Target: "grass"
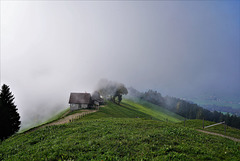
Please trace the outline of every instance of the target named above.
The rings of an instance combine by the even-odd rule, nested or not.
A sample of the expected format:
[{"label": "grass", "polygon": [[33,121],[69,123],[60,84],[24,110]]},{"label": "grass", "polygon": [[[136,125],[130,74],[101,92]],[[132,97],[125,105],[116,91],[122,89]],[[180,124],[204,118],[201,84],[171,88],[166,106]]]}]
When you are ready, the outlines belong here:
[{"label": "grass", "polygon": [[0,145],[0,160],[238,160],[240,157],[240,144],[221,137],[211,136],[200,133],[190,128],[184,128],[176,124],[159,121],[136,118],[108,118],[104,119],[96,119],[80,120],[72,123],[42,128],[27,134],[20,134],[14,137],[9,138]]},{"label": "grass", "polygon": [[82,113],[83,111],[82,110],[78,110],[72,111],[69,110],[69,113],[66,114],[66,116],[72,115],[78,113]]},{"label": "grass", "polygon": [[129,105],[135,109],[142,112],[147,114],[150,115],[157,120],[167,121],[174,122],[174,123],[179,122],[184,120],[183,116],[182,118],[181,116],[169,111],[170,110],[164,109],[165,108],[153,104],[143,100],[137,99],[134,100],[136,101],[128,100],[123,100],[123,104],[125,105]]},{"label": "grass", "polygon": [[109,102],[103,107],[101,107],[99,112],[86,116],[87,119],[110,118],[108,117],[115,118],[140,118],[156,120],[161,121],[178,122],[185,119],[184,118],[176,114],[162,108],[162,107],[154,105],[145,101],[137,101],[127,100],[123,100],[120,106],[111,102]]},{"label": "grass", "polygon": [[[185,122],[185,126],[188,127],[190,127],[195,129],[199,129],[211,132],[213,132],[225,135],[225,131],[224,128],[225,128],[224,126],[226,125],[219,125],[211,127],[204,129],[203,128],[203,120],[188,120]],[[240,139],[240,130],[238,129],[227,126],[226,129],[226,135],[229,136],[234,137]],[[215,122],[207,121],[205,119],[204,123],[204,127],[205,126],[211,125],[216,123]],[[182,122],[178,124],[180,124],[180,125],[184,126],[184,122]]]},{"label": "grass", "polygon": [[[228,139],[197,132],[194,128],[201,128],[201,120],[190,120],[186,121],[186,127],[184,127],[181,117],[163,109],[159,106],[155,106],[147,102],[124,100],[121,106],[109,102],[105,107],[101,107],[98,112],[87,115],[83,118],[67,124],[50,126],[45,127],[26,133],[20,133],[13,136],[0,143],[0,160],[90,160],[239,160],[240,156],[240,143],[234,142]],[[206,121],[205,125],[212,124]],[[168,117],[168,122],[165,121]]]}]

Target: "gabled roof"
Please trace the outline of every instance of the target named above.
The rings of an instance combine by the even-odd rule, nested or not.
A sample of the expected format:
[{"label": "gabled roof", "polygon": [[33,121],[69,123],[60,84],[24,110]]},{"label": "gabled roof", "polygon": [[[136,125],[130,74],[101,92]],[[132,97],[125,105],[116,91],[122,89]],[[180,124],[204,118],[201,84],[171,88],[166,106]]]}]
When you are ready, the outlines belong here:
[{"label": "gabled roof", "polygon": [[91,97],[90,93],[71,93],[70,95],[69,104],[89,104],[90,102]]}]

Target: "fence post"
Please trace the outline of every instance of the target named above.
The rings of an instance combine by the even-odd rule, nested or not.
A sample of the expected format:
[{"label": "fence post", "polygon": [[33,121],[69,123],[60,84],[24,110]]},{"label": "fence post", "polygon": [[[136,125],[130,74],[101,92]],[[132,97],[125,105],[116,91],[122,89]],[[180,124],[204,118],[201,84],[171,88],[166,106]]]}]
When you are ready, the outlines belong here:
[{"label": "fence post", "polygon": [[204,117],[203,119],[203,130],[204,128]]},{"label": "fence post", "polygon": [[226,123],[224,123],[224,128],[225,134],[226,136]]}]

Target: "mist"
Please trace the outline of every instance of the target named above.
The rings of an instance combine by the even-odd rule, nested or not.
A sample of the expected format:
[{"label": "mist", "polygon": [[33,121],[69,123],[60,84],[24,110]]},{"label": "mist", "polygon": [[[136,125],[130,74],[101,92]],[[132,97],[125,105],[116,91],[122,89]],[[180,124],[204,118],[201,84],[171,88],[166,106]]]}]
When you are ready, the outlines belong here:
[{"label": "mist", "polygon": [[1,84],[8,84],[15,97],[15,103],[21,116],[22,126],[30,124],[35,120],[43,120],[49,117],[54,113],[68,107],[68,100],[71,92],[93,92],[98,81],[103,78],[123,83],[127,86],[131,86],[141,91],[149,89],[154,89],[166,95],[179,96],[195,96],[205,92],[224,95],[239,94],[240,86],[240,1],[234,1],[153,1],[149,2],[145,1],[104,1],[98,2],[70,1],[1,1]]}]

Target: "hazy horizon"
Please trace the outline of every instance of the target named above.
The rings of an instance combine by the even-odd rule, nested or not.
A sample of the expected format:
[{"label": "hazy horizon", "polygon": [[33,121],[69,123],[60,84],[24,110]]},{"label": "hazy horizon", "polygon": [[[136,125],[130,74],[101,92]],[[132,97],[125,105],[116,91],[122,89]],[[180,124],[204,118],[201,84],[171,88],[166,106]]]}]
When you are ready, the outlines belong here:
[{"label": "hazy horizon", "polygon": [[157,90],[165,95],[181,97],[188,96],[196,96],[206,93],[221,95],[240,95],[240,1],[129,1],[17,1],[1,1],[1,84],[8,84],[16,99],[15,100],[23,122],[28,122],[35,118],[46,116],[50,113],[67,107],[70,92],[92,92],[100,79],[104,78],[123,83],[127,86],[131,86],[141,91],[149,89]]}]

